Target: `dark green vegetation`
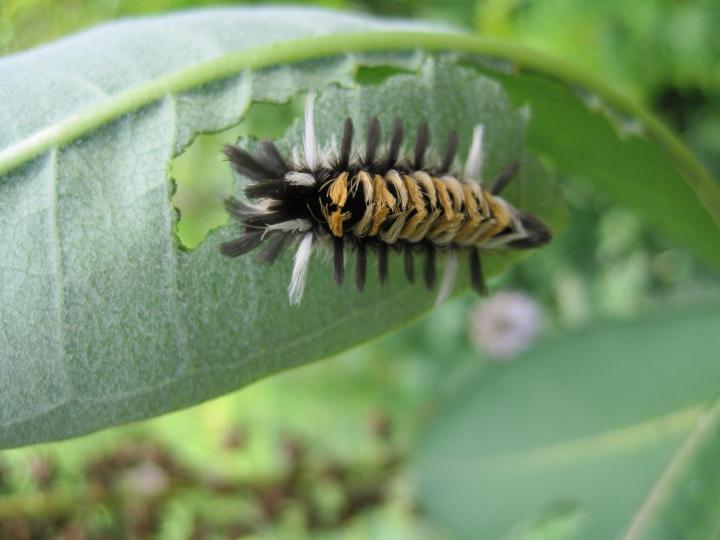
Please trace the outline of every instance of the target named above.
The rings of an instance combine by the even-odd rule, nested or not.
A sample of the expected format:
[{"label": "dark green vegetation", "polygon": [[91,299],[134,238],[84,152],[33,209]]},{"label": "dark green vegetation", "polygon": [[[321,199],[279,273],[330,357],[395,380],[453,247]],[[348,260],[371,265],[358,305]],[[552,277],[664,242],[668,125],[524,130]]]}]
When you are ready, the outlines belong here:
[{"label": "dark green vegetation", "polygon": [[[127,42],[115,71],[93,81],[108,94],[131,90],[106,106],[91,88],[80,84],[52,111],[18,106],[44,88],[35,71],[18,61],[12,72],[28,89],[7,99],[1,116],[26,121],[1,146],[21,148],[0,158],[0,268],[3,273],[0,442],[4,447],[63,437],[194,403],[278,370],[333,353],[410,320],[429,306],[433,298],[395,280],[389,293],[374,286],[363,296],[335,288],[319,259],[300,310],[287,309],[284,290],[289,264],[267,271],[248,260],[229,265],[215,254],[215,244],[234,234],[218,207],[219,196],[239,189],[216,158],[219,145],[240,136],[281,138],[285,149],[298,141],[303,91],[321,87],[318,124],[324,139],[348,116],[379,115],[386,129],[394,116],[427,115],[438,138],[457,125],[465,145],[476,116],[495,126],[487,161],[491,173],[519,150],[536,156],[508,198],[528,205],[553,224],[559,235],[551,246],[519,262],[500,257],[491,289],[523,290],[543,306],[546,330],[539,344],[500,367],[472,344],[467,317],[477,299],[467,295],[433,311],[417,323],[328,361],[270,378],[234,395],[185,412],[75,440],[0,453],[0,537],[138,536],[163,538],[220,536],[441,538],[714,538],[717,533],[717,411],[718,305],[718,183],[669,131],[618,94],[648,106],[675,130],[717,176],[720,152],[718,49],[711,32],[719,15],[712,2],[561,2],[526,3],[494,0],[456,3],[400,2],[368,9],[450,20],[566,57],[585,68],[577,71],[511,47],[463,38],[423,39],[428,54],[363,52],[368,39],[346,40],[340,50],[321,40],[254,55],[247,65],[241,52],[198,70],[192,66],[212,49],[186,46],[182,55],[147,55],[142,34]],[[9,51],[57,36],[80,25],[147,10],[147,2],[9,2],[0,5],[0,46]],[[229,52],[272,40],[272,32],[242,26],[242,20],[213,21],[195,17],[182,30],[221,41]],[[170,166],[178,188],[171,201],[182,212],[176,243],[167,173],[170,159],[202,132],[225,130],[246,115],[240,127],[201,138]],[[301,18],[278,16],[274,29],[291,28],[282,40],[303,37]],[[314,32],[333,27],[332,16],[315,13],[307,22]],[[63,129],[38,141],[26,137],[60,119]],[[384,38],[385,47],[402,49],[402,37]],[[157,82],[156,74],[185,69],[184,74]],[[158,11],[186,4],[167,1],[152,6]],[[90,111],[69,123],[61,120],[74,111]],[[84,47],[83,61],[93,63],[93,47]],[[142,69],[123,71],[142,56]],[[64,277],[53,270],[63,260]]]}]

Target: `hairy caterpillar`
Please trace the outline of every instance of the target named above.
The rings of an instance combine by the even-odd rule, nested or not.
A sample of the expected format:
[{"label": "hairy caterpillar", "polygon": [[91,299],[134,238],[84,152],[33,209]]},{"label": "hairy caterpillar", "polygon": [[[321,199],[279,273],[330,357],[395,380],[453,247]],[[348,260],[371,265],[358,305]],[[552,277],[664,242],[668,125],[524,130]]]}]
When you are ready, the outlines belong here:
[{"label": "hairy caterpillar", "polygon": [[367,251],[376,252],[380,283],[387,280],[389,251],[403,252],[406,278],[411,282],[415,281],[414,255],[423,256],[423,277],[428,289],[435,286],[437,253],[445,253],[444,273],[437,302],[444,301],[452,291],[457,273],[459,252],[468,256],[472,286],[482,294],[487,293],[479,254],[481,250],[533,248],[550,242],[551,232],[540,219],[506,202],[499,194],[518,171],[520,163],[514,162],[498,175],[485,190],[479,181],[483,158],[483,125],[475,127],[462,177],[452,176],[451,169],[458,143],[457,132],[450,133],[441,162],[427,165],[425,159],[430,140],[427,123],[419,125],[412,156],[400,156],[404,129],[402,120],[395,121],[389,143],[384,152],[380,150],[380,124],[376,118],[369,118],[364,154],[352,152],[353,124],[350,118],[345,120],[341,144],[335,156],[327,159],[320,156],[314,125],[314,95],[311,91],[306,104],[304,130],[304,162],[288,164],[272,142],[262,141],[255,156],[237,146],[227,145],[224,151],[234,171],[252,180],[245,190],[246,199],[258,201],[254,205],[229,197],[225,205],[229,213],[243,225],[243,235],[221,245],[221,253],[235,258],[264,245],[260,260],[271,264],[290,243],[298,242],[288,293],[290,304],[299,304],[303,295],[311,252],[317,244],[329,246],[333,253],[334,278],[338,285],[343,281],[346,249],[354,250],[356,286],[361,291],[366,283]]}]

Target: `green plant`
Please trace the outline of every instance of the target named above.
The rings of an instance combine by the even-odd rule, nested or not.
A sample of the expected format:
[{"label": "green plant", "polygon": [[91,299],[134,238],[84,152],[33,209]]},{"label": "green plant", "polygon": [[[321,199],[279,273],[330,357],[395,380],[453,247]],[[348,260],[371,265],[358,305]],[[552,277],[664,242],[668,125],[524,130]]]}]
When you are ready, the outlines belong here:
[{"label": "green plant", "polygon": [[[251,11],[235,7],[110,24],[38,50],[0,59],[0,94],[8,96],[0,115],[0,366],[0,445],[7,447],[59,439],[180,408],[233,390],[274,372],[322,358],[393,329],[428,310],[433,297],[393,279],[387,291],[374,284],[363,294],[330,287],[327,265],[313,272],[302,308],[290,309],[283,297],[288,263],[268,270],[251,261],[229,262],[218,254],[217,245],[235,234],[231,227],[220,227],[196,247],[177,238],[179,196],[185,187],[173,162],[200,136],[240,126],[244,136],[260,136],[273,104],[280,106],[279,145],[287,151],[301,139],[293,102],[311,88],[318,90],[318,130],[322,140],[328,140],[348,114],[359,120],[377,114],[386,130],[396,115],[415,123],[426,118],[439,139],[456,127],[465,148],[478,117],[493,129],[486,158],[489,175],[501,168],[511,155],[524,154],[525,167],[509,198],[533,210],[560,231],[565,220],[564,197],[544,168],[573,179],[632,211],[658,234],[687,249],[711,268],[720,267],[720,187],[684,146],[656,119],[594,78],[528,50],[419,23],[392,22],[309,9]],[[689,411],[643,482],[650,483],[704,404],[713,399],[711,349],[686,349],[707,385],[693,393]],[[617,333],[604,338],[619,345],[617,370],[627,369],[627,360],[640,354],[624,346],[663,331],[655,361],[670,366],[676,358],[667,355],[671,335],[664,326],[620,340]],[[536,501],[496,514],[490,534],[506,532],[513,523],[548,508],[554,494],[539,489]],[[512,367],[519,381],[506,392],[538,380],[534,370],[551,373],[582,352]],[[573,535],[593,520],[573,519],[576,513],[599,511],[581,502],[562,507],[559,519]],[[613,535],[624,528],[640,496],[637,492],[622,514],[604,524]],[[473,511],[450,515],[425,492],[430,508],[454,527]],[[702,330],[682,335],[701,345],[717,317],[701,316]],[[499,397],[481,410],[518,411],[520,399],[507,404]],[[440,429],[430,448],[454,445],[454,435]],[[500,421],[490,416],[487,425],[502,431],[518,424],[512,415]],[[506,454],[515,442],[494,434],[497,453]],[[577,363],[577,392],[587,391],[587,375]],[[462,422],[459,447],[478,434]],[[510,267],[514,258],[493,259],[492,273]],[[575,418],[589,436],[606,428]],[[472,419],[478,406],[473,400],[459,408]],[[647,415],[620,417],[619,423],[649,421]],[[420,476],[438,474],[419,458]],[[675,391],[684,383],[668,375],[664,382]],[[667,404],[647,414],[669,414],[677,409]],[[220,196],[240,188],[225,185]],[[174,199],[172,175],[180,182]],[[436,420],[443,427],[453,413]],[[481,485],[487,478],[467,476]],[[208,211],[219,208],[209,197]]]}]

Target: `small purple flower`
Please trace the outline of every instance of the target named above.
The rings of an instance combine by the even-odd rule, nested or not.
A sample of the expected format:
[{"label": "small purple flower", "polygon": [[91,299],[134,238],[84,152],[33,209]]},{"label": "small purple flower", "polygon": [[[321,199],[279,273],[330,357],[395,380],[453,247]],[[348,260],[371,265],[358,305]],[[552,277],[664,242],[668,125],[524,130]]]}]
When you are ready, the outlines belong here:
[{"label": "small purple flower", "polygon": [[542,327],[542,311],[538,303],[533,299],[525,294],[513,292],[498,293],[487,300],[480,303],[470,316],[470,334],[478,349],[485,353],[491,358],[497,360],[507,360],[526,350],[535,339]]}]

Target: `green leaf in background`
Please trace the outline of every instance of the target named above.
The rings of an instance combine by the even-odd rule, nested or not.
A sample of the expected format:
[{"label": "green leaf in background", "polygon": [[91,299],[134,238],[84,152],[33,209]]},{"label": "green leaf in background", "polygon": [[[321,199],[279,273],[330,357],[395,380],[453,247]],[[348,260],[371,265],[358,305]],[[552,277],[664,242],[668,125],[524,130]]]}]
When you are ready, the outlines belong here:
[{"label": "green leaf in background", "polygon": [[[0,59],[0,371],[0,447],[66,437],[185,406],[239,387],[272,372],[323,357],[381,333],[427,310],[433,297],[394,280],[386,292],[373,285],[363,296],[332,286],[324,263],[315,263],[306,300],[300,309],[289,309],[285,296],[289,260],[269,270],[249,260],[231,263],[217,255],[216,244],[235,233],[229,226],[191,252],[181,251],[175,237],[176,213],[171,204],[170,162],[201,133],[216,132],[237,125],[254,102],[283,103],[313,87],[321,90],[318,130],[325,141],[350,113],[360,127],[371,113],[379,116],[386,129],[396,114],[408,119],[428,118],[437,141],[456,127],[466,147],[472,126],[480,120],[489,126],[488,175],[524,151],[522,119],[508,104],[498,83],[453,63],[505,59],[499,66],[544,73],[557,84],[584,87],[607,101],[601,110],[632,116],[639,111],[592,80],[530,52],[417,23],[381,20],[314,9],[288,8],[262,9],[239,8],[206,10],[109,24],[52,45]],[[655,225],[709,260],[717,262],[720,244],[714,219],[720,215],[718,188],[680,144],[646,115],[636,117],[654,144],[645,143],[634,168],[624,165],[617,178],[633,173],[632,183],[660,182],[649,200],[596,176],[597,155],[582,173],[633,209],[656,204]],[[558,145],[570,137],[577,148],[593,147],[592,132],[567,133],[552,116],[532,112],[545,98],[544,92],[519,90],[505,81],[515,95],[529,95],[531,143],[562,167],[576,165]],[[530,157],[512,196],[553,223],[557,223],[562,202]],[[606,122],[569,93],[563,97],[574,104],[563,117],[563,123]],[[411,70],[358,91],[358,68]],[[611,154],[628,151],[627,141],[616,137],[601,141]],[[667,165],[660,181],[651,173],[655,160]],[[300,139],[297,125],[283,144],[287,149]],[[462,54],[422,57],[424,52],[456,51]],[[667,214],[671,202],[691,216]]]},{"label": "green leaf in background", "polygon": [[717,395],[720,310],[713,306],[691,311],[675,310],[629,322],[616,322],[548,342],[510,364],[497,366],[466,383],[462,391],[442,407],[415,456],[414,465],[423,505],[431,515],[461,538],[525,538],[521,533],[559,514],[572,525],[562,539],[605,540],[618,537],[629,527],[634,515],[685,437],[691,433],[706,404]]},{"label": "green leaf in background", "polygon": [[720,470],[718,463],[720,459],[720,404],[716,403],[708,412],[700,417],[694,430],[688,437],[648,495],[623,539],[628,540],[669,540],[679,538],[690,540],[716,539],[720,534]]},{"label": "green leaf in background", "polygon": [[[720,268],[720,206],[718,202],[718,184],[693,159],[687,149],[653,118],[639,110],[629,110],[621,114],[613,111],[611,92],[590,94],[585,90],[571,88],[559,81],[554,81],[536,74],[497,76],[516,104],[531,103],[533,121],[528,124],[528,146],[535,151],[553,157],[566,173],[585,180],[602,194],[616,202],[635,211],[651,227],[663,232],[667,237],[688,248],[709,264]],[[679,181],[679,174],[684,174],[688,183]],[[698,208],[698,197],[703,207]]]}]

